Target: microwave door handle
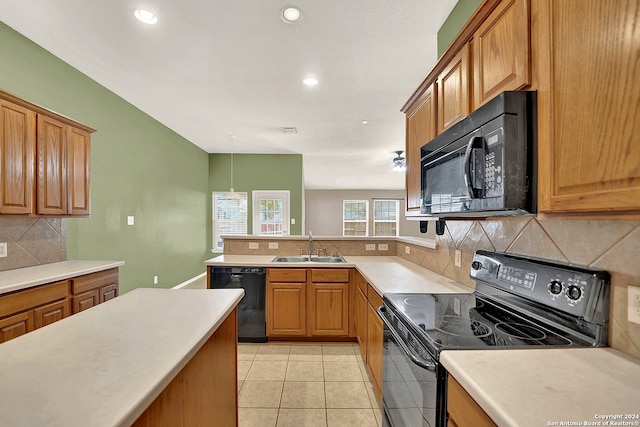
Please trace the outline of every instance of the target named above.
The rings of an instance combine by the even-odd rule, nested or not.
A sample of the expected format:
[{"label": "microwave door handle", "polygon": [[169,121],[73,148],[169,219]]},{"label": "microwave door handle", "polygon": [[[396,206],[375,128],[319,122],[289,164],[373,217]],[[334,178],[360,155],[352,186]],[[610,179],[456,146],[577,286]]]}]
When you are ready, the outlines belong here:
[{"label": "microwave door handle", "polygon": [[[476,189],[473,185],[471,174],[471,154],[473,149],[479,145],[484,147],[484,137],[475,136],[470,138],[470,139],[465,152],[464,165],[465,168],[464,173],[465,182],[470,199],[476,199],[474,191]],[[478,190],[482,190],[480,187]]]}]

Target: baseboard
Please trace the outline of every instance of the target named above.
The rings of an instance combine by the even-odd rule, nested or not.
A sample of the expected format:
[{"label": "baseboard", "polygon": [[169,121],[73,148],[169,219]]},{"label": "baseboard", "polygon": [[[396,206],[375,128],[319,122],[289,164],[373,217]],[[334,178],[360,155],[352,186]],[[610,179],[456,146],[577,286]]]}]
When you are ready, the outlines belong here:
[{"label": "baseboard", "polygon": [[206,276],[206,272],[204,272],[199,275],[192,278],[175,286],[171,289],[206,289],[207,285]]}]

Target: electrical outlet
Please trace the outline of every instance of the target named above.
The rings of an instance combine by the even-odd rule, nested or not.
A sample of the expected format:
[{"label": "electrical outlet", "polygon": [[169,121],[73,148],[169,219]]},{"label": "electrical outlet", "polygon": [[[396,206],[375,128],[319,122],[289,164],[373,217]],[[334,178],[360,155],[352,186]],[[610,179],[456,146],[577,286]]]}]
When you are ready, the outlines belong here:
[{"label": "electrical outlet", "polygon": [[388,244],[378,244],[378,250],[381,251],[387,251],[388,249]]},{"label": "electrical outlet", "polygon": [[153,277],[153,284],[156,285],[158,284],[158,277],[159,276],[155,275]]},{"label": "electrical outlet", "polygon": [[374,244],[365,244],[365,250],[368,251],[374,251],[376,249],[376,245]]},{"label": "electrical outlet", "polygon": [[454,263],[456,267],[461,267],[461,251],[459,250],[455,250],[455,256]]},{"label": "electrical outlet", "polygon": [[249,245],[249,249],[255,249],[255,250],[259,249],[259,243],[257,242],[250,242]]},{"label": "electrical outlet", "polygon": [[1,243],[0,244],[0,257],[7,257],[8,255],[7,243],[5,242]]},{"label": "electrical outlet", "polygon": [[411,250],[409,246],[405,246],[405,254],[410,254],[411,252]]},{"label": "electrical outlet", "polygon": [[628,321],[635,323],[640,324],[640,287],[634,286],[627,286],[628,294]]},{"label": "electrical outlet", "polygon": [[127,216],[127,225],[132,226],[134,225],[135,221],[135,220],[134,216]]},{"label": "electrical outlet", "polygon": [[279,246],[278,242],[269,242],[268,246],[270,250],[271,249],[278,249],[279,247]]}]

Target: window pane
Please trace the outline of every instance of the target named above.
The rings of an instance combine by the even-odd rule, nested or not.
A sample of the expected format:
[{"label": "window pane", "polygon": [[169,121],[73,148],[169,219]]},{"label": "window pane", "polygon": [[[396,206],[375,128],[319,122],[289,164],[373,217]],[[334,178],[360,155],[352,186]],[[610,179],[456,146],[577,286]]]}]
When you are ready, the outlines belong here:
[{"label": "window pane", "polygon": [[213,216],[214,220],[213,229],[213,235],[214,249],[223,249],[223,244],[222,235],[243,234],[247,234],[247,193],[213,193]]},{"label": "window pane", "polygon": [[366,236],[366,222],[344,222],[344,236]]}]

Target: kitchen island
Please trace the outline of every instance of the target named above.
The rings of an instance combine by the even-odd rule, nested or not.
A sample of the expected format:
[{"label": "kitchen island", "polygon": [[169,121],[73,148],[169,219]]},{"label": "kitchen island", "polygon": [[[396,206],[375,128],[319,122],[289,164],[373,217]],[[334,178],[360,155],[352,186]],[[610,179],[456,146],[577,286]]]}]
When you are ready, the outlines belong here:
[{"label": "kitchen island", "polygon": [[241,290],[159,289],[139,288],[110,301],[0,345],[0,426],[188,426],[211,425],[214,416],[218,426],[237,426],[237,389],[236,306],[245,293]]}]

